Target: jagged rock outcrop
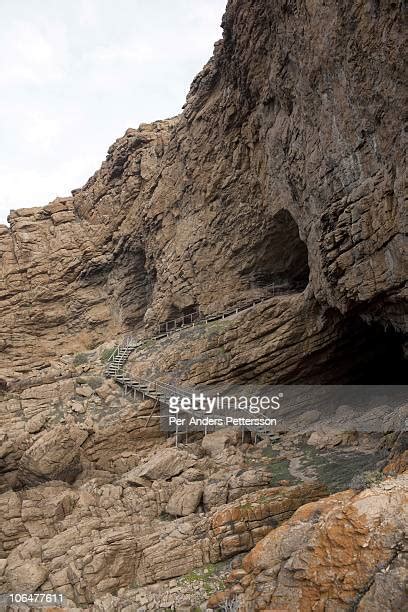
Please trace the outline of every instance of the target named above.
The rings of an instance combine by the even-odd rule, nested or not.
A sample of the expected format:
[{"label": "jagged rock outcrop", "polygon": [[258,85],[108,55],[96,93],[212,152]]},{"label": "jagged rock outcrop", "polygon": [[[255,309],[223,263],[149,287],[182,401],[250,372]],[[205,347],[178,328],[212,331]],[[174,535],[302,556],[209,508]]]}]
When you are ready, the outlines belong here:
[{"label": "jagged rock outcrop", "polygon": [[[130,129],[109,148],[107,159],[82,188],[43,207],[12,211],[8,227],[0,226],[0,516],[0,591],[37,589],[62,592],[75,605],[104,610],[146,601],[155,609],[154,589],[214,563],[234,559],[235,572],[214,605],[229,597],[240,597],[242,609],[349,610],[403,609],[406,574],[406,436],[392,433],[365,445],[352,472],[341,475],[341,485],[372,458],[373,482],[379,483],[385,473],[395,476],[360,493],[350,489],[330,496],[309,465],[301,466],[305,456],[285,439],[267,450],[277,466],[234,432],[211,434],[205,441],[193,436],[180,450],[161,432],[156,407],[151,403],[125,396],[114,382],[105,380],[102,370],[120,334],[151,335],[157,321],[170,319],[199,307],[207,314],[267,293],[266,282],[289,290],[223,321],[183,330],[159,341],[148,341],[131,356],[128,366],[133,376],[156,377],[183,385],[235,382],[294,383],[403,382],[407,353],[407,213],[404,189],[404,133],[401,120],[405,108],[403,10],[401,2],[310,0],[229,0],[223,21],[224,39],[216,44],[213,57],[194,81],[181,116]],[[360,435],[327,433],[319,446],[359,445]],[[239,569],[239,556],[253,549]]]},{"label": "jagged rock outcrop", "polygon": [[28,577],[22,573],[30,566],[34,577],[43,576],[42,581],[36,585],[43,590],[57,590],[79,604],[91,603],[98,595],[136,582],[141,585],[185,574],[208,563],[227,559],[239,552],[247,551],[274,526],[286,519],[303,503],[318,499],[326,493],[325,488],[315,483],[287,487],[267,488],[243,497],[241,501],[217,508],[204,515],[193,514],[170,522],[135,512],[140,495],[139,488],[108,485],[96,486],[91,490],[87,487],[73,488],[64,483],[53,482],[17,493],[9,492],[0,496],[1,512],[7,522],[1,524],[3,554],[8,553],[1,585],[5,592],[12,586],[17,589],[25,585]]},{"label": "jagged rock outcrop", "polygon": [[195,464],[196,461],[194,457],[188,453],[174,448],[164,449],[159,455],[154,455],[144,464],[136,468],[129,474],[125,477],[128,482],[137,482],[137,479],[144,478],[152,481],[158,479],[167,480],[178,475]]},{"label": "jagged rock outcrop", "polygon": [[[101,377],[101,365],[98,353],[86,355],[86,363],[76,366],[72,364],[72,356],[67,364],[60,364],[61,369],[53,376],[39,373],[29,386],[21,391],[7,392],[0,400],[0,490],[22,486],[56,478],[68,480],[83,469],[86,476],[89,465],[99,470],[121,474],[135,467],[142,455],[164,439],[156,418],[148,419],[152,409],[151,402],[138,402],[136,411],[134,402],[124,397],[119,387],[114,382]],[[64,446],[64,439],[66,444],[74,443],[69,452]],[[71,440],[70,431],[78,434]],[[66,432],[67,439],[61,437],[61,432]],[[76,468],[71,473],[69,465]]]},{"label": "jagged rock outcrop", "polygon": [[408,571],[406,566],[408,517],[407,510],[407,473],[393,480],[388,480],[357,495],[352,491],[346,491],[302,507],[283,525],[272,531],[256,545],[243,562],[244,575],[240,575],[238,580],[244,589],[240,597],[240,610],[251,611],[279,608],[302,612],[314,610],[383,610],[396,610],[406,605]]},{"label": "jagged rock outcrop", "polygon": [[[0,345],[5,357],[0,366],[6,377],[14,379],[19,372],[26,376],[29,371],[49,365],[55,357],[69,352],[75,353],[94,347],[124,328],[136,326],[142,321],[151,290],[151,280],[146,265],[146,255],[140,238],[133,237],[132,244],[127,244],[129,237],[119,227],[149,177],[158,175],[160,161],[175,121],[169,120],[143,126],[137,130],[131,129],[109,149],[108,156],[101,168],[87,183],[85,187],[70,198],[59,198],[48,206],[12,211],[9,218],[10,227],[0,226],[0,314],[3,324],[0,330]],[[84,212],[93,207],[94,215],[89,217]]]},{"label": "jagged rock outcrop", "polygon": [[19,481],[24,485],[33,485],[49,480],[63,480],[72,483],[81,471],[80,456],[80,447],[88,436],[88,432],[76,426],[68,426],[60,425],[41,435],[38,439],[23,455],[19,463]]},{"label": "jagged rock outcrop", "polygon": [[[309,324],[341,311],[344,328],[351,337],[355,320],[381,321],[400,333],[406,323],[406,212],[403,188],[403,132],[400,119],[404,109],[402,7],[397,3],[387,7],[371,2],[311,3],[303,2],[265,4],[264,0],[248,4],[231,0],[224,17],[224,40],[216,45],[214,56],[194,81],[181,117],[130,130],[112,146],[102,167],[72,198],[59,200],[44,208],[18,210],[10,216],[10,229],[3,227],[0,234],[2,309],[1,341],[6,359],[1,368],[8,376],[47,364],[53,356],[94,346],[108,335],[178,313],[199,304],[209,311],[253,293],[258,278],[306,286],[309,277],[309,288],[302,301]],[[332,348],[341,334],[333,332],[328,325],[320,332]],[[366,327],[358,335],[362,339],[371,333]],[[397,337],[389,353],[402,342]],[[362,350],[371,355],[371,345]]]}]

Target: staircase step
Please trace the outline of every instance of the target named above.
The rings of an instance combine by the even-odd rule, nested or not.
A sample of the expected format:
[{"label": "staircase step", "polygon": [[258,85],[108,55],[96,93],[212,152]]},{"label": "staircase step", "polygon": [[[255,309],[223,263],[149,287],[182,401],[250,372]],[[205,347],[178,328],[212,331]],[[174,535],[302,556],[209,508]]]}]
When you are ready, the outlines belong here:
[{"label": "staircase step", "polygon": [[149,397],[156,398],[154,399],[159,399],[159,400],[164,398],[164,396],[163,394],[152,391],[150,392],[149,393]]},{"label": "staircase step", "polygon": [[[154,336],[137,340],[133,339],[124,344],[117,347],[105,368],[104,373],[108,378],[112,378],[121,384],[154,399],[168,403],[168,391],[159,391],[154,381],[140,382],[132,379],[124,373],[123,369],[131,353],[136,349],[140,347],[148,340],[157,340],[169,337],[170,334],[184,327],[188,327],[194,324],[217,321],[251,308],[253,306],[262,302],[267,299],[271,299],[269,294],[264,296],[242,302],[237,306],[233,307],[231,306],[223,312],[209,315],[205,317],[197,312],[194,316],[194,320],[186,320],[182,319],[160,324],[155,328],[156,332]],[[274,433],[265,429],[258,429],[254,427],[250,429],[261,436],[267,436],[272,437]]]}]

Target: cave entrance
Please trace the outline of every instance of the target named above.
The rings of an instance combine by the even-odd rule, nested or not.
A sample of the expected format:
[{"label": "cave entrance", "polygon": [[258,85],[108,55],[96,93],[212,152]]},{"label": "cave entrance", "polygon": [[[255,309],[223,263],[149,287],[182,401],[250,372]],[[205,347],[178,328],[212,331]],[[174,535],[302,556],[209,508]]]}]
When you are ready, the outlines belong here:
[{"label": "cave entrance", "polygon": [[308,286],[309,278],[308,252],[306,245],[300,238],[298,226],[289,211],[282,209],[273,217],[261,242],[256,246],[256,261],[251,273],[251,286],[260,287],[272,284],[283,289],[302,291]]},{"label": "cave entrance", "polygon": [[165,320],[159,323],[159,333],[163,333],[171,331],[193,323],[200,318],[200,313],[198,304],[194,303],[184,307],[177,306],[172,303],[167,312],[167,316]]},{"label": "cave entrance", "polygon": [[361,338],[358,353],[355,358],[360,364],[354,368],[355,372],[351,374],[352,380],[355,384],[374,385],[399,385],[406,384],[408,377],[408,370],[407,337],[391,328],[386,329],[378,323],[363,323],[361,329]]},{"label": "cave entrance", "polygon": [[199,307],[196,303],[183,307],[177,306],[175,304],[171,304],[169,308],[168,308],[166,321],[176,320],[175,319],[194,314],[198,311]]},{"label": "cave entrance", "polygon": [[327,346],[320,352],[314,353],[302,364],[301,373],[298,378],[291,376],[291,382],[299,384],[373,385],[399,385],[406,384],[408,372],[408,344],[406,335],[390,327],[386,329],[383,325],[375,322],[365,322],[359,315],[338,320],[338,333],[333,344]]},{"label": "cave entrance", "polygon": [[156,278],[156,272],[154,268],[148,268],[145,250],[141,244],[128,244],[118,256],[113,269],[109,277],[107,285],[115,310],[118,314],[119,321],[124,328],[131,329],[136,329],[142,325],[145,313],[150,304]]}]

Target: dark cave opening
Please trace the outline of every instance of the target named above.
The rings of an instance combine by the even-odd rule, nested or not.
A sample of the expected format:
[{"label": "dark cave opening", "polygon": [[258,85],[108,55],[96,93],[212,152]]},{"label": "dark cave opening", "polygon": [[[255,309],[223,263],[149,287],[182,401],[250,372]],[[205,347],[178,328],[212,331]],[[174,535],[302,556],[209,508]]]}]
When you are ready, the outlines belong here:
[{"label": "dark cave opening", "polygon": [[167,315],[165,320],[159,322],[158,328],[160,333],[164,333],[193,323],[200,318],[199,306],[195,303],[183,307],[181,306],[176,306],[173,302],[167,310]]},{"label": "dark cave opening", "polygon": [[256,261],[251,273],[251,284],[256,287],[261,287],[267,285],[274,285],[293,290],[303,291],[309,283],[308,251],[306,244],[300,239],[298,226],[292,215],[286,209],[282,209],[272,219],[263,238],[256,248]]},{"label": "dark cave opening", "polygon": [[197,304],[193,304],[191,305],[186,307],[181,310],[182,316],[184,316],[194,314],[198,311],[199,308]]},{"label": "dark cave opening", "polygon": [[166,319],[167,322],[171,321],[185,317],[189,318],[190,317],[197,318],[199,308],[198,304],[194,303],[190,304],[186,306],[178,306],[173,303],[168,309]]},{"label": "dark cave opening", "polygon": [[407,336],[390,327],[386,328],[380,324],[373,322],[367,323],[357,316],[349,319],[339,320],[336,327],[341,327],[335,341],[328,347],[317,353],[313,353],[303,364],[298,377],[292,375],[291,383],[313,384],[362,385],[397,385],[406,384],[408,371]]},{"label": "dark cave opening", "polygon": [[120,321],[123,326],[129,329],[134,329],[138,327],[142,324],[145,313],[151,302],[154,285],[156,281],[156,270],[152,267],[148,267],[146,259],[146,254],[143,246],[138,243],[134,245],[128,245],[126,249],[120,254],[117,260],[116,265],[109,277],[108,284],[108,290],[111,296],[115,311],[118,315]]},{"label": "dark cave opening", "polygon": [[363,322],[362,327],[361,341],[358,348],[359,352],[358,358],[359,366],[355,371],[351,373],[353,383],[357,384],[378,385],[393,385],[406,384],[408,376],[408,362],[406,353],[404,348],[407,338],[390,327],[386,329],[381,325],[377,323],[368,324]]}]

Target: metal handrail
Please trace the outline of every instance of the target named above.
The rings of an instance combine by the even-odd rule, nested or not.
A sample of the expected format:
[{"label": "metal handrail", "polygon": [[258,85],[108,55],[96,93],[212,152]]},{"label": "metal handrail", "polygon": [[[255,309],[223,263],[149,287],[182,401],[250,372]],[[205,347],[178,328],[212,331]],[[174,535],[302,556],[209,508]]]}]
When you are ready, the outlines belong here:
[{"label": "metal handrail", "polygon": [[188,325],[192,325],[193,323],[201,318],[201,314],[200,309],[196,309],[196,310],[188,314],[183,315],[174,319],[158,323],[156,327],[159,334],[163,333],[167,333]]},{"label": "metal handrail", "polygon": [[[123,366],[128,356],[126,350],[121,354],[121,350],[126,349],[130,346],[135,347],[143,342],[130,336],[125,336],[123,343],[113,354],[109,360],[111,372],[116,380],[124,385],[125,389],[129,387],[145,396],[155,399],[161,403],[169,404],[169,398],[176,395],[180,397],[191,397],[195,391],[188,389],[181,389],[171,384],[148,379],[141,378],[134,380],[123,371]],[[197,323],[208,323],[245,310],[271,298],[270,294],[253,299],[245,301],[220,313],[202,316],[200,309],[172,320],[159,323],[157,327],[158,335],[169,334],[183,327],[193,325]],[[262,288],[272,292],[272,296],[296,292],[299,287],[291,287],[287,285],[265,284]],[[262,427],[253,426],[244,428],[259,435],[268,434]],[[118,363],[112,364],[113,359],[118,355],[122,356]],[[144,341],[157,338],[157,335],[150,338],[145,338]],[[176,429],[176,438],[177,440],[178,429]],[[241,413],[247,413],[244,409]]]},{"label": "metal handrail", "polygon": [[[153,380],[140,378],[136,381],[129,378],[129,382],[123,382],[124,386],[133,388],[144,396],[145,396],[155,399],[160,403],[167,405],[169,405],[169,398],[173,396],[184,397],[192,397],[196,390],[184,389],[165,383],[160,382]],[[270,433],[264,426],[250,425],[246,425],[244,429],[260,435],[267,435]],[[250,412],[244,409],[240,408],[240,414],[249,418],[253,416]],[[136,388],[142,386],[146,386],[147,390],[146,391]],[[154,392],[163,397],[156,397],[151,393]],[[189,411],[180,406],[180,410],[185,412]],[[184,432],[179,432],[177,427],[176,433],[186,433]],[[160,417],[165,419],[165,414]],[[127,377],[124,373],[123,378]]]},{"label": "metal handrail", "polygon": [[[207,323],[225,318],[226,316],[243,311],[271,298],[270,294],[257,297],[257,298],[245,301],[227,309],[220,313],[214,314],[202,315],[200,308],[190,313],[169,321],[161,322],[156,327],[158,334],[147,338],[134,338],[131,334],[124,337],[122,344],[118,346],[109,358],[107,369],[108,370],[113,361],[120,353],[121,349],[125,349],[130,347],[135,348],[144,341],[155,339],[160,335],[166,334],[167,335],[178,330],[183,327],[194,325],[196,323]],[[301,286],[291,287],[286,284],[282,284],[278,285],[274,283],[272,284],[266,284],[261,287],[264,289],[272,290],[272,296],[282,294],[296,292]],[[122,364],[119,365],[114,369],[119,370]],[[125,352],[123,362],[125,362],[126,353]]]},{"label": "metal handrail", "polygon": [[[203,315],[199,308],[192,312],[172,320],[158,323],[156,329],[158,333],[148,338],[142,339],[145,341],[156,338],[164,334],[168,335],[184,327],[195,325],[195,323],[208,323],[217,320],[223,319],[227,316],[245,310],[271,298],[270,294],[250,300],[247,300],[223,311],[222,313]],[[127,348],[136,345],[143,340],[135,338],[130,334],[125,336],[121,345],[119,345],[109,359],[106,371],[108,371],[113,360],[119,355],[122,348]],[[262,285],[262,289],[272,290],[272,296],[281,294],[297,292],[298,287],[291,287],[286,284],[282,284],[278,285],[274,283],[272,284],[266,284]],[[122,363],[115,368],[117,372],[121,369]],[[124,358],[123,362],[127,361]]]}]

